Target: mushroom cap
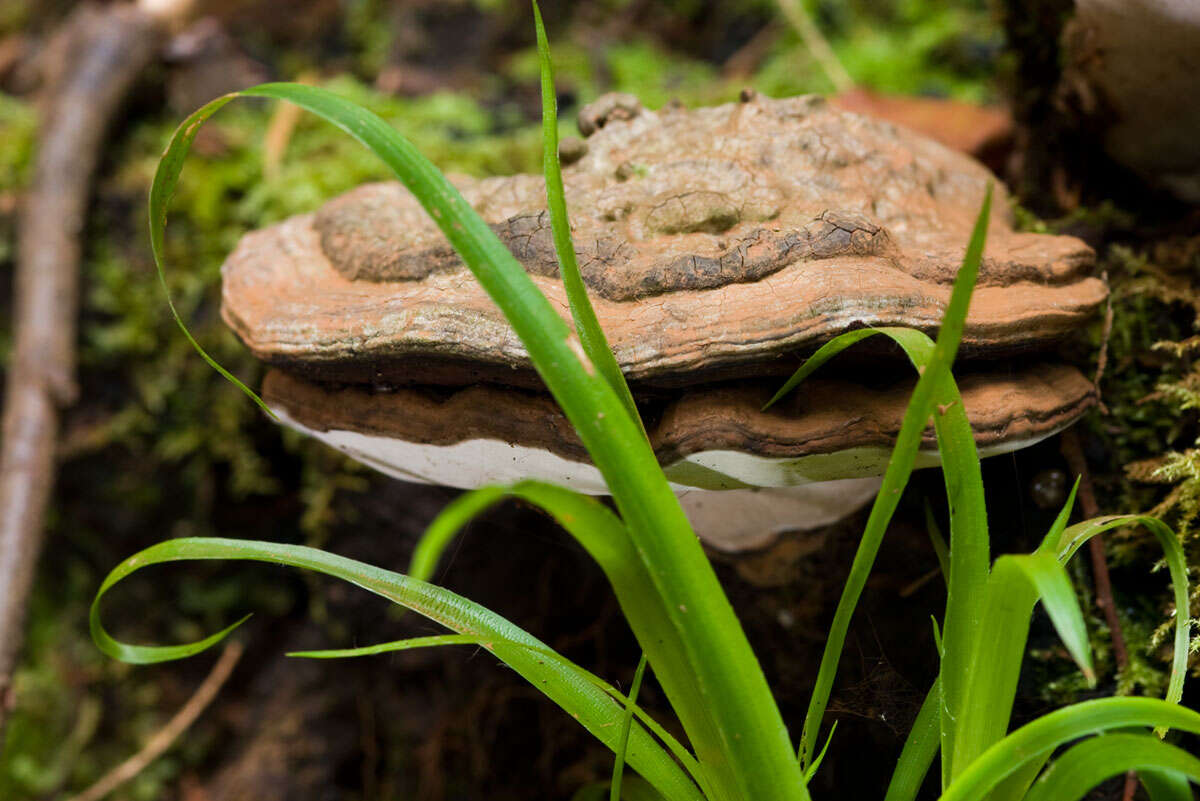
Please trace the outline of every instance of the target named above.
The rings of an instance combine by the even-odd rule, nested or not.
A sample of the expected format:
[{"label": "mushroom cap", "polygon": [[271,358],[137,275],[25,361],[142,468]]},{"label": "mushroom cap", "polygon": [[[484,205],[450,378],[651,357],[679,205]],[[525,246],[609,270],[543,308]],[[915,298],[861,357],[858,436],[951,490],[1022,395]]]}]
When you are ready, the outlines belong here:
[{"label": "mushroom cap", "polygon": [[[780,356],[807,350],[850,327],[900,325],[935,331],[991,173],[969,158],[891,123],[834,109],[815,96],[776,100],[755,96],[743,102],[693,110],[671,107],[650,113],[624,99],[588,116],[593,133],[563,174],[580,266],[619,364],[632,381],[677,385],[787,370]],[[538,385],[526,351],[501,314],[411,195],[398,184],[372,184],[351,191],[317,211],[245,236],[223,267],[223,317],[260,359],[325,379],[356,382],[466,384],[481,380]],[[1095,254],[1076,238],[1013,232],[1003,190],[999,188],[985,257],[962,343],[967,355],[1039,347],[1067,335],[1104,301],[1106,286],[1089,274]],[[570,312],[557,270],[542,177],[520,175],[479,180],[457,177],[456,185],[513,252],[565,319]]]},{"label": "mushroom cap", "polygon": [[[403,479],[464,488],[523,478],[550,480],[584,492],[604,494],[608,491],[570,424],[548,395],[484,384],[457,389],[400,388],[382,392],[361,386],[330,387],[276,369],[267,373],[262,396],[283,421],[384,472]],[[768,411],[760,410],[773,391],[772,381],[758,381],[683,390],[647,417],[648,436],[664,471],[677,490],[796,486],[813,482],[882,475],[914,385],[911,380],[876,389],[837,379],[814,378]],[[972,373],[959,378],[960,390],[982,457],[1024,448],[1067,427],[1095,402],[1095,389],[1075,368],[1066,365],[1038,364],[1008,371]],[[917,467],[934,466],[940,460],[931,428],[925,432]]]}]

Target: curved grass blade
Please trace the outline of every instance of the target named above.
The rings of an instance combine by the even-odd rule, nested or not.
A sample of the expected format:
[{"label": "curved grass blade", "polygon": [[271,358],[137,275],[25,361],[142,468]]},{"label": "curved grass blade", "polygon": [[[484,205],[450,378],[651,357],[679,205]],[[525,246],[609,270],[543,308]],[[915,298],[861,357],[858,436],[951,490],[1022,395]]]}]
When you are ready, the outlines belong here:
[{"label": "curved grass blade", "polygon": [[[624,695],[614,687],[589,671],[570,662],[552,650],[522,646],[536,653],[539,657],[559,664],[560,668],[585,677],[618,702],[667,747],[676,759],[703,789],[705,780],[701,767],[681,743],[635,703],[633,698]],[[455,634],[411,638],[346,649],[331,649],[311,651],[291,652],[285,655],[290,657],[323,659],[328,658],[355,658],[423,647],[462,644],[482,645],[495,642],[498,638],[486,638],[474,635],[459,635]],[[518,646],[522,644],[509,641],[509,645]],[[705,798],[709,798],[709,793],[705,792]]]},{"label": "curved grass blade", "polygon": [[582,348],[598,371],[608,382],[634,420],[642,427],[641,419],[626,381],[600,325],[590,301],[579,269],[571,235],[559,160],[557,104],[549,46],[538,3],[532,0],[540,70],[543,137],[543,167],[552,232],[564,286]]},{"label": "curved grass blade", "polygon": [[832,358],[847,348],[875,334],[911,330],[902,328],[866,328],[842,333],[820,347],[800,366],[762,407],[764,411],[768,409],[799,386],[805,379]]},{"label": "curved grass blade", "polygon": [[1074,525],[1064,531],[1058,549],[1058,558],[1065,564],[1083,544],[1093,537],[1111,529],[1134,525],[1145,527],[1155,536],[1163,549],[1173,588],[1175,604],[1176,629],[1173,647],[1172,668],[1164,700],[1177,704],[1182,700],[1183,685],[1187,669],[1191,622],[1189,611],[1188,566],[1182,547],[1174,532],[1159,519],[1147,515],[1128,515],[1097,518]]},{"label": "curved grass blade", "polygon": [[662,742],[685,768],[700,787],[704,798],[708,801],[722,797],[719,788],[713,786],[706,773],[704,766],[700,765],[689,751],[655,719],[610,684],[597,678],[595,683],[627,709],[632,709],[635,718]]},{"label": "curved grass blade", "polygon": [[[1107,779],[1132,770],[1168,771],[1200,783],[1200,759],[1175,746],[1167,744],[1149,735],[1115,733],[1092,738],[1074,746],[1053,762],[1034,784],[1025,801],[1079,801],[1093,788]],[[1189,789],[1185,798],[1190,799],[1192,795]]]},{"label": "curved grass blade", "polygon": [[[1069,577],[1061,563],[1049,553],[1036,553],[1028,555],[1005,555],[998,560],[992,572],[996,590],[988,594],[1003,594],[1019,580],[1024,580],[1043,604],[1061,640],[1087,680],[1089,687],[1095,687],[1095,674],[1092,662],[1090,644],[1083,615]],[[1000,621],[985,616],[985,625]],[[978,670],[989,663],[985,661],[977,664]]]},{"label": "curved grass blade", "polygon": [[1024,801],[1029,789],[1053,754],[1053,751],[1048,751],[1028,760],[1021,766],[998,783],[988,796],[988,801]]},{"label": "curved grass blade", "polygon": [[[951,511],[951,552],[961,554],[962,568],[958,569],[959,559],[953,560],[946,576],[948,586],[959,590],[952,598],[969,599],[971,608],[980,602],[974,596],[982,596],[986,580],[988,552],[986,517],[978,455],[969,422],[948,362],[935,362],[938,346],[922,333],[911,329],[885,328],[854,331],[835,338],[818,350],[793,376],[807,377],[813,370],[846,348],[876,334],[884,334],[900,345],[920,375],[901,426],[893,452],[837,606],[807,713],[801,743],[803,765],[812,761],[816,735],[825,711],[853,613],[903,489],[911,475],[927,419],[933,417]],[[973,630],[959,628],[959,636],[967,642],[952,641],[954,654],[970,649]],[[952,580],[954,569],[975,582],[975,586]],[[953,668],[965,672],[965,658],[950,659]],[[960,280],[973,280],[973,273],[968,270]],[[961,300],[953,308],[966,309]],[[944,655],[952,650],[947,647],[940,648]]]},{"label": "curved grass blade", "polygon": [[1056,517],[1039,547],[1037,551],[1057,554],[1062,543],[1069,519],[1073,509],[1080,484],[1080,477],[1077,478],[1062,508]]},{"label": "curved grass blade", "polygon": [[630,729],[633,721],[635,703],[639,693],[647,662],[644,652],[637,666],[626,706],[619,745],[616,751],[616,756],[611,784],[610,801],[618,801],[621,797],[621,789]]},{"label": "curved grass blade", "polygon": [[837,723],[836,719],[831,726],[824,745],[811,765],[805,771],[805,778],[806,782],[810,782],[819,769],[828,751],[836,732]]},{"label": "curved grass blade", "polygon": [[1194,796],[1191,789],[1191,783],[1185,775],[1173,772],[1149,769],[1138,771],[1139,778],[1151,801],[1194,801]]},{"label": "curved grass blade", "polygon": [[[602,569],[613,588],[626,619],[635,633],[689,736],[696,732],[706,732],[714,738],[716,723],[686,661],[684,645],[633,546],[626,527],[610,509],[592,497],[543,482],[528,480],[505,486],[491,486],[464,493],[448,505],[428,527],[416,546],[409,575],[427,581],[433,574],[442,554],[459,530],[487,508],[507,498],[517,498],[544,510],[584,547]],[[710,764],[702,764],[697,780],[708,796],[719,795],[720,779]]]},{"label": "curved grass blade", "polygon": [[965,767],[944,791],[940,801],[983,801],[993,789],[1032,760],[1043,759],[1047,753],[1078,738],[1109,731],[1139,727],[1177,728],[1192,733],[1200,733],[1200,715],[1189,709],[1159,699],[1141,698],[1104,698],[1071,705],[1054,711],[1018,729],[991,746],[978,758]]},{"label": "curved grass blade", "polygon": [[482,646],[486,641],[477,635],[450,634],[408,638],[374,645],[343,649],[329,649],[286,652],[287,657],[322,659],[353,658],[427,647],[436,647],[450,645],[469,645]]},{"label": "curved grass blade", "polygon": [[989,546],[978,454],[951,369],[962,335],[970,300],[977,278],[990,215],[992,188],[989,184],[959,271],[955,281],[936,343],[930,348],[928,337],[914,330],[890,328],[849,332],[821,347],[783,386],[767,407],[839,351],[875,333],[885,333],[904,349],[920,375],[908,405],[884,478],[839,601],[804,724],[801,741],[802,765],[809,765],[852,615],[888,524],[910,476],[927,420],[936,408],[934,419],[951,513],[951,552],[954,557],[948,581],[948,598],[944,632],[941,724],[943,783],[950,774],[951,745],[961,706],[961,693],[983,604],[983,586],[988,574]]},{"label": "curved grass blade", "polygon": [[987,582],[982,626],[990,635],[977,641],[971,669],[964,687],[963,712],[952,746],[955,758],[963,767],[1005,734],[1008,728],[1033,610],[1038,600],[1042,601],[1058,633],[1090,685],[1095,681],[1090,645],[1083,616],[1069,578],[1055,553],[1074,504],[1077,483],[1036,551],[1029,555],[1007,555],[998,559]]},{"label": "curved grass blade", "polygon": [[949,548],[934,516],[932,508],[927,498],[924,507],[927,532],[934,550],[944,582],[948,586],[949,582],[950,562]]},{"label": "curved grass blade", "polygon": [[274,420],[278,418],[258,395],[209,355],[193,336],[181,317],[174,303],[166,280],[165,267],[165,235],[168,207],[189,149],[203,123],[238,95],[230,94],[214,99],[189,116],[174,134],[158,165],[150,191],[148,204],[152,254],[154,259],[158,277],[174,320],[196,352],[217,372],[240,389]]},{"label": "curved grass blade", "polygon": [[[127,575],[149,565],[185,560],[234,559],[267,562],[312,570],[342,579],[406,607],[459,633],[479,638],[481,644],[580,722],[591,734],[615,751],[625,710],[586,673],[563,658],[552,659],[542,652],[553,652],[546,645],[490,610],[448,591],[404,575],[304,546],[212,538],[188,538],[165,541],[131,556],[111,571],[98,591],[91,608],[90,625],[94,640],[104,653],[122,659],[130,656],[141,662],[179,658],[214,644],[216,635],[185,646],[134,646],[113,640],[100,621],[100,604],[105,593]],[[671,801],[702,801],[701,792],[678,764],[640,725],[631,730],[628,763]]]},{"label": "curved grass blade", "polygon": [[1083,672],[1090,686],[1094,686],[1095,678],[1085,623],[1069,577],[1062,565],[1052,554],[1041,551],[1026,555],[1005,555],[997,560],[987,584],[987,598],[981,623],[989,635],[978,639],[971,670],[964,689],[964,717],[957,728],[953,751],[956,763],[965,768],[989,746],[1001,738],[1008,728],[1033,610],[1038,600],[1042,601],[1060,637]]},{"label": "curved grass blade", "polygon": [[[381,158],[420,202],[513,327],[546,385],[576,430],[611,491],[649,577],[678,636],[697,683],[708,702],[705,712],[716,724],[711,730],[687,730],[701,762],[710,765],[725,795],[768,801],[809,801],[783,720],[738,620],[642,432],[606,379],[599,375],[574,334],[517,261],[444,176],[405,139],[379,117],[330,92],[301,84],[265,84],[222,98],[188,118],[173,136],[155,179],[160,198],[168,197],[197,126],[235,95],[284,99],[316,114],[355,137]],[[152,236],[160,236],[167,204],[160,199],[151,218]],[[670,679],[657,663],[654,667],[665,689]]]}]

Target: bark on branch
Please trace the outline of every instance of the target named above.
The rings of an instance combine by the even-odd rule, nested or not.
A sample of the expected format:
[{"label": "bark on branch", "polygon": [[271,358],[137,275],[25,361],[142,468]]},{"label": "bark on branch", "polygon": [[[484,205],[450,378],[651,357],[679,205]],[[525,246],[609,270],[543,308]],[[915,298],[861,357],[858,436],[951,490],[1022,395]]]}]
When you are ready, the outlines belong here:
[{"label": "bark on branch", "polygon": [[164,19],[132,5],[113,5],[101,8],[85,4],[65,22],[66,60],[46,92],[33,178],[20,212],[14,294],[14,347],[7,375],[0,453],[0,744],[11,698],[11,677],[22,641],[26,602],[43,536],[45,513],[55,473],[54,455],[61,409],[72,403],[76,396],[75,375],[76,315],[81,247],[90,183],[98,161],[105,132],[134,81],[158,51],[164,30]]}]

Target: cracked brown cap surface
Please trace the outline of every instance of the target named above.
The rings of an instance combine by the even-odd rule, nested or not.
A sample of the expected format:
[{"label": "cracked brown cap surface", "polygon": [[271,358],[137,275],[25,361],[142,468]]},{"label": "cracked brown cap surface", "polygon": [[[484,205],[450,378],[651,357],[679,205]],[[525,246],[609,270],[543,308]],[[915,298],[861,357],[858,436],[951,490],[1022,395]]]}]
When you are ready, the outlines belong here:
[{"label": "cracked brown cap surface", "polygon": [[[671,107],[649,113],[628,97],[608,98],[583,112],[590,135],[563,173],[579,261],[600,321],[631,380],[680,385],[724,375],[754,374],[778,355],[807,350],[843,330],[864,325],[902,325],[935,331],[990,174],[973,160],[889,123],[833,109],[816,97],[776,100],[755,96],[745,102],[693,110]],[[318,210],[244,237],[223,268],[223,315],[258,357],[326,379],[360,382],[466,384],[481,380],[537,385],[524,348],[499,312],[413,198],[399,184],[375,184],[358,188]],[[1072,237],[1012,232],[1003,190],[998,189],[988,246],[962,344],[967,355],[1037,347],[1061,338],[1084,321],[1106,297],[1104,284],[1090,275],[1094,253]],[[466,198],[499,235],[566,319],[570,315],[557,270],[541,177],[521,176],[455,180]]]}]

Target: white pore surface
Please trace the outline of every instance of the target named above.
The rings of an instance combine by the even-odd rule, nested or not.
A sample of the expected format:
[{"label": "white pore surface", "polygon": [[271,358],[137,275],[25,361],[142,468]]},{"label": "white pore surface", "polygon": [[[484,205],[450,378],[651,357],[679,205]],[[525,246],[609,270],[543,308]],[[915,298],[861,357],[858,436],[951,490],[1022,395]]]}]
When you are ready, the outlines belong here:
[{"label": "white pore surface", "polygon": [[[885,471],[891,452],[890,448],[874,447],[856,447],[830,454],[817,454],[794,458],[772,458],[736,451],[717,450],[700,452],[690,455],[684,460],[721,473],[740,482],[756,487],[795,487],[817,482],[825,482],[833,480],[879,476]],[[1041,435],[979,448],[979,457],[984,458],[1014,451],[1033,445],[1058,432],[1061,428]],[[937,448],[918,451],[914,469],[939,466],[941,462]]]},{"label": "white pore surface", "polygon": [[359,461],[384,473],[407,481],[466,489],[472,489],[488,484],[513,482],[524,478],[537,479],[561,485],[588,494],[609,494],[600,472],[593,465],[569,460],[547,451],[515,445],[496,440],[471,440],[445,446],[414,443],[386,437],[341,430],[313,431],[291,418],[279,407],[271,408],[284,424],[321,441]]},{"label": "white pore surface", "polygon": [[781,534],[791,531],[813,530],[838,522],[872,501],[880,488],[882,477],[873,476],[812,483],[796,487],[747,489],[723,491],[692,490],[679,493],[679,501],[698,535],[711,546],[727,551],[743,551],[764,547]]},{"label": "white pore surface", "polygon": [[[693,454],[665,469],[677,480],[688,473],[675,469],[691,463],[719,475],[705,477],[704,471],[689,480],[705,486],[693,486],[675,481],[671,484],[699,535],[714,547],[734,551],[761,547],[783,531],[812,529],[838,521],[861,508],[875,496],[890,454],[889,448],[869,447],[789,459],[770,458],[732,451],[710,451]],[[272,408],[284,424],[317,439],[386,474],[407,481],[467,489],[528,478],[542,480],[589,494],[608,494],[607,485],[594,465],[569,460],[547,451],[494,440],[472,440],[450,445],[431,445],[342,430],[313,431],[291,418],[282,408]],[[1032,445],[1051,434],[979,449],[981,457],[997,455]],[[940,457],[936,449],[919,453],[916,467],[938,466]],[[751,488],[715,490],[730,483]]]}]

